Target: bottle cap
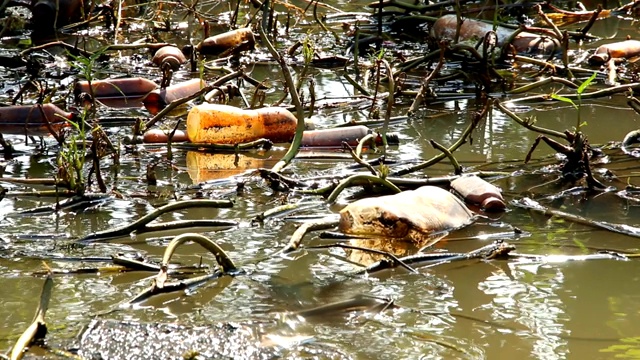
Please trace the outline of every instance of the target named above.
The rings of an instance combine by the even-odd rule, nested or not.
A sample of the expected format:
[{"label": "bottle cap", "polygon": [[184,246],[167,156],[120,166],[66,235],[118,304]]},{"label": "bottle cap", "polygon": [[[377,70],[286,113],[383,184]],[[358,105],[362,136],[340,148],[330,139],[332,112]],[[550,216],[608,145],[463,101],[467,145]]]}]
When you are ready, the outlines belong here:
[{"label": "bottle cap", "polygon": [[506,208],[506,204],[503,200],[496,197],[489,197],[482,201],[481,206],[485,211],[500,211],[505,209]]}]

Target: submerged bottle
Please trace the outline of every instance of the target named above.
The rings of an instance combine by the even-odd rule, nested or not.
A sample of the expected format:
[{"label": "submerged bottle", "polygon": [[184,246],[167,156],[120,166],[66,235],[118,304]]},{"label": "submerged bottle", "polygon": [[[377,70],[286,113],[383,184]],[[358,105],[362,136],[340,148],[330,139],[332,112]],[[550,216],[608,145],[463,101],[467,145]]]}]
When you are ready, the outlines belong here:
[{"label": "submerged bottle", "polygon": [[297,123],[296,117],[286,109],[277,107],[270,107],[253,110],[245,110],[232,106],[217,104],[202,104],[192,108],[188,114],[186,127],[188,136],[191,142],[196,143],[227,144],[236,144],[249,142],[264,138],[268,139],[274,142],[290,142],[295,135]]},{"label": "submerged bottle", "polygon": [[58,132],[63,128],[70,126],[69,121],[76,121],[76,115],[65,111],[53,104],[49,103],[42,105],[38,104],[34,105],[14,106],[0,107],[0,134],[6,134],[39,136],[43,136],[51,134],[51,130]]},{"label": "submerged bottle", "polygon": [[[306,147],[341,147],[343,142],[345,142],[352,146],[358,145],[358,141],[367,135],[373,133],[372,130],[367,127],[362,125],[354,126],[307,131],[303,133],[302,143],[301,146]],[[398,139],[397,135],[391,134],[386,134],[388,144],[398,144]],[[377,145],[382,144],[382,137],[379,134],[375,139]]]},{"label": "submerged bottle", "polygon": [[506,205],[501,193],[500,189],[479,177],[474,175],[462,176],[451,182],[451,188],[463,197],[467,202],[481,206],[486,211],[500,211],[505,209]]},{"label": "submerged bottle", "polygon": [[196,46],[196,49],[199,53],[207,55],[218,55],[228,50],[235,49],[236,52],[254,49],[255,43],[255,36],[250,28],[242,28],[233,30],[204,39],[201,43]]}]

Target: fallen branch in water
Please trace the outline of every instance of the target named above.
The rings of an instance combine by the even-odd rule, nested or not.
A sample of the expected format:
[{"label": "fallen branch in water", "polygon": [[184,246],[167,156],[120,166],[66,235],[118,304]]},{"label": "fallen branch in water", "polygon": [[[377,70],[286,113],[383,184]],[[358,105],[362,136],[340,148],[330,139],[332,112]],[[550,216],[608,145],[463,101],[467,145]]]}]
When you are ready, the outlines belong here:
[{"label": "fallen branch in water", "polygon": [[299,248],[304,237],[308,232],[318,230],[325,230],[334,227],[338,225],[338,220],[326,218],[316,222],[310,222],[304,223],[298,227],[291,237],[289,243],[280,251],[285,254],[296,250]]},{"label": "fallen branch in water", "polygon": [[[187,233],[175,237],[167,246],[165,250],[159,272],[151,286],[135,297],[126,302],[129,304],[134,304],[145,300],[156,294],[164,293],[168,293],[194,286],[225,275],[233,275],[238,270],[236,266],[223,249],[216,243],[210,239],[202,235],[193,233]],[[192,241],[197,243],[214,255],[221,269],[213,273],[181,281],[173,282],[166,282],[168,274],[169,261],[178,247],[188,241]]]},{"label": "fallen branch in water", "polygon": [[[452,153],[466,142],[471,133],[486,116],[491,106],[491,101],[486,101],[483,108],[480,112],[477,112],[467,128],[463,132],[458,140],[452,145],[447,150]],[[446,153],[441,153],[426,161],[411,167],[391,173],[390,176],[402,176],[417,171],[421,170],[433,165],[446,158]]]},{"label": "fallen branch in water", "polygon": [[320,206],[324,204],[324,202],[318,201],[313,201],[309,202],[302,202],[287,204],[275,207],[265,211],[255,216],[251,221],[252,224],[261,223],[270,218],[281,216],[291,213],[291,212],[309,209]]},{"label": "fallen branch in water", "polygon": [[302,140],[303,133],[305,129],[304,114],[303,107],[289,68],[284,59],[277,51],[268,39],[262,26],[259,29],[261,38],[271,54],[279,64],[293,103],[296,108],[297,125],[295,135],[287,152],[280,161],[277,162],[271,170],[275,172],[279,172],[288,165],[291,160],[295,157],[299,150]]},{"label": "fallen branch in water", "polygon": [[48,215],[62,210],[69,211],[83,211],[89,208],[99,205],[108,201],[111,199],[111,195],[100,193],[86,193],[82,195],[74,195],[73,197],[64,199],[53,204],[22,210],[15,213],[15,215],[20,215],[24,216],[27,215],[31,216],[36,215]]},{"label": "fallen branch in water", "polygon": [[351,298],[344,300],[322,305],[308,309],[284,313],[283,315],[288,316],[301,317],[305,318],[314,317],[324,317],[354,311],[371,311],[380,312],[395,307],[393,299],[389,298],[382,298],[363,294],[359,294]]},{"label": "fallen branch in water", "polygon": [[548,208],[529,198],[523,198],[523,199],[511,201],[511,204],[517,207],[537,212],[543,215],[557,217],[569,221],[588,226],[609,231],[628,236],[640,238],[640,228],[624,224],[618,224],[601,221],[597,221],[589,219],[576,215],[553,209]]},{"label": "fallen branch in water", "polygon": [[[161,270],[160,264],[123,256],[112,256],[110,257],[81,257],[75,258],[55,257],[50,259],[59,262],[69,261],[70,262],[96,262],[111,263],[111,266],[93,267],[86,267],[77,269],[73,269],[37,271],[33,273],[34,276],[49,275],[67,275],[90,274],[116,273],[137,271],[158,272]],[[190,274],[202,273],[209,269],[205,266],[192,266],[170,265],[167,270],[169,274],[183,275]]]},{"label": "fallen branch in water", "polygon": [[476,259],[492,259],[504,256],[516,248],[512,245],[500,240],[498,240],[490,244],[466,253],[419,253],[399,258],[399,262],[392,260],[384,259],[368,266],[355,274],[372,273],[387,269],[396,268],[399,264],[403,267],[415,265],[420,266],[421,263],[429,263],[429,265],[421,267],[432,267],[447,263],[454,261]]},{"label": "fallen branch in water", "polygon": [[[384,260],[381,262],[388,262],[404,268],[412,273],[418,274],[418,271],[413,268],[400,258],[389,252],[375,249],[368,248],[346,244],[336,243],[337,244],[321,245],[310,247],[308,248],[312,249],[316,249],[331,248],[336,247],[341,248],[361,251],[386,256],[389,260]],[[366,269],[356,273],[356,275],[368,272]]]},{"label": "fallen branch in water", "polygon": [[503,103],[496,99],[494,103],[504,114],[508,116],[522,126],[528,129],[539,133],[564,139],[569,141],[568,136],[564,133],[540,127],[535,125],[535,119],[522,119],[516,114],[512,111],[507,108]]},{"label": "fallen branch in water", "polygon": [[226,200],[188,200],[171,203],[155,210],[141,218],[129,224],[115,229],[111,229],[90,234],[78,241],[78,243],[91,243],[128,235],[132,232],[144,228],[148,223],[154,220],[161,215],[168,212],[179,210],[187,208],[198,207],[229,208],[233,206],[233,202]]}]

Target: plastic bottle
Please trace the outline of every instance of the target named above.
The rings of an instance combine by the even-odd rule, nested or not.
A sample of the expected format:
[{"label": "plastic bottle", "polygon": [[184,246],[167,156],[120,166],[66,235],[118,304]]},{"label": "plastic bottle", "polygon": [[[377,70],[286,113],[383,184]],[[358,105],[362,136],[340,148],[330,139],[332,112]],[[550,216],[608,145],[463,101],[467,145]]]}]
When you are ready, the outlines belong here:
[{"label": "plastic bottle", "polygon": [[169,86],[163,89],[156,89],[148,93],[142,101],[145,107],[151,114],[155,115],[174,100],[186,97],[197,93],[200,89],[206,85],[205,82],[200,79],[192,79],[187,81]]},{"label": "plastic bottle", "polygon": [[[495,30],[493,24],[477,20],[467,18],[463,18],[459,31],[458,38],[459,41],[471,41],[476,42],[490,32],[495,32],[497,39],[497,46],[502,46],[505,42],[511,38],[515,30],[499,26]],[[558,41],[548,37],[528,32],[521,32],[512,39],[512,44],[518,53],[549,54],[559,49],[560,45]],[[431,28],[431,36],[439,40],[454,40],[458,27],[458,20],[457,16],[453,14],[448,14],[440,17]]]},{"label": "plastic bottle", "polygon": [[[162,143],[166,144],[169,140],[169,135],[171,134],[172,130],[151,129],[146,131],[143,136],[143,143],[153,143],[157,144]],[[188,139],[185,132],[180,130],[176,130],[172,137],[172,142],[184,142],[188,141]]]},{"label": "plastic bottle", "polygon": [[125,78],[98,80],[92,81],[91,86],[92,92],[89,91],[89,81],[77,81],[74,87],[74,93],[76,97],[82,93],[92,94],[95,98],[132,97],[142,96],[147,94],[158,87],[156,83],[147,79],[139,77],[133,78]]},{"label": "plastic bottle", "polygon": [[156,51],[151,61],[162,69],[166,63],[173,71],[177,71],[184,62],[188,61],[183,53],[179,48],[175,46],[169,45],[170,46],[165,46]]},{"label": "plastic bottle", "polygon": [[481,206],[486,211],[500,211],[505,209],[506,205],[501,193],[500,189],[479,177],[473,175],[468,176],[462,176],[451,182],[451,188],[463,197],[467,202]]},{"label": "plastic bottle", "polygon": [[274,142],[290,142],[295,135],[297,123],[296,117],[286,109],[277,107],[270,107],[253,110],[245,110],[232,106],[217,104],[202,104],[194,107],[189,111],[186,124],[188,137],[192,143],[235,144],[250,142],[263,138],[269,139]]},{"label": "plastic bottle", "polygon": [[38,105],[14,106],[0,107],[0,133],[5,134],[43,136],[51,134],[47,121],[52,129],[57,132],[63,128],[69,126],[68,120],[76,121],[76,115],[72,113],[64,111],[55,105],[50,104]]},{"label": "plastic bottle", "polygon": [[[361,125],[353,126],[338,128],[316,130],[310,131],[306,131],[303,133],[302,146],[307,147],[342,147],[342,143],[345,142],[352,146],[356,146],[359,140],[368,134],[373,132],[368,127]],[[389,144],[398,144],[398,139],[397,135],[391,134],[387,134],[387,140]],[[381,136],[376,136],[376,144],[382,144],[382,140]]]},{"label": "plastic bottle", "polygon": [[241,28],[206,38],[201,43],[196,46],[196,50],[202,54],[218,55],[225,51],[233,48],[237,48],[237,51],[252,50],[255,45],[255,36],[250,28]]},{"label": "plastic bottle", "polygon": [[594,54],[590,57],[588,61],[590,65],[601,65],[612,59],[628,59],[640,55],[640,41],[636,40],[627,40],[623,41],[617,42],[602,45],[597,48]]}]

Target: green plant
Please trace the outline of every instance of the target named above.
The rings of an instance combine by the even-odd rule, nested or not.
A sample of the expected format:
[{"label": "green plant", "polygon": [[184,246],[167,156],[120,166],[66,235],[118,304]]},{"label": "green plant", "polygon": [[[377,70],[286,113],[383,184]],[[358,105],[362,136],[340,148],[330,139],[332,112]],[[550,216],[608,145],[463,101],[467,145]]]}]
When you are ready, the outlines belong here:
[{"label": "green plant", "polygon": [[94,78],[95,61],[103,54],[105,49],[93,53],[90,57],[82,56],[75,56],[69,53],[67,55],[74,60],[69,64],[78,70],[80,76],[89,82],[90,95],[94,106],[88,108],[84,107],[79,117],[68,121],[72,128],[72,132],[67,140],[60,143],[61,149],[57,156],[58,176],[61,180],[66,181],[70,189],[80,194],[84,193],[86,182],[84,174],[84,168],[86,160],[87,146],[87,132],[94,130],[89,128],[87,120],[95,107],[95,101],[92,91],[91,82]]},{"label": "green plant", "polygon": [[74,130],[69,139],[61,144],[61,149],[57,156],[58,176],[61,180],[66,181],[70,189],[80,194],[84,193],[85,187],[85,180],[83,171],[85,163],[87,148],[85,121],[88,112],[84,109],[78,121],[68,120]]},{"label": "green plant", "polygon": [[596,77],[597,73],[595,72],[576,89],[576,93],[578,101],[577,106],[574,101],[569,98],[556,94],[550,94],[553,99],[569,103],[577,110],[577,121],[575,129],[575,132],[579,132],[581,127],[587,125],[587,122],[582,122],[581,117],[581,107],[582,105],[581,96],[586,89]]}]

